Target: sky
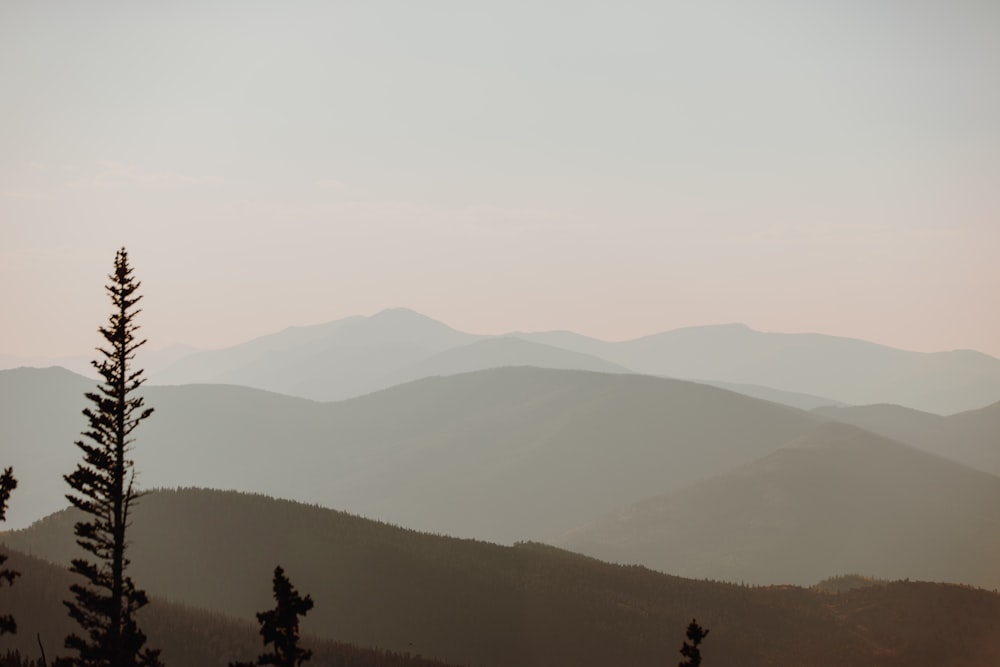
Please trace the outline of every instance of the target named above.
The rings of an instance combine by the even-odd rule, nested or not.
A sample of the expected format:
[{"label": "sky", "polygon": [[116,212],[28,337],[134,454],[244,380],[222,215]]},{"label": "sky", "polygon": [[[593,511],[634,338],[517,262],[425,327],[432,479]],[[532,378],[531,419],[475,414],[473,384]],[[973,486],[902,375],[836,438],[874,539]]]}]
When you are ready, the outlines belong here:
[{"label": "sky", "polygon": [[46,2],[10,0],[0,10],[0,355],[55,356],[90,352],[110,307],[103,288],[117,248],[127,246],[145,296],[141,323],[153,349],[183,343],[205,348],[229,346],[283,328],[406,306],[471,333],[564,329],[615,341],[685,326],[741,321],[759,330],[842,334],[923,352],[971,347],[1000,357],[1000,4],[992,0],[621,2],[296,1]]}]

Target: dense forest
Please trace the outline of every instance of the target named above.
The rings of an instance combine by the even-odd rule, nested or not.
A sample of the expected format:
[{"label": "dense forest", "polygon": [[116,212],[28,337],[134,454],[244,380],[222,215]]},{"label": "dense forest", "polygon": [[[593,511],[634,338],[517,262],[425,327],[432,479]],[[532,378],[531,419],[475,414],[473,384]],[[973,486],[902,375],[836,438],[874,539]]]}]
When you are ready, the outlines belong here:
[{"label": "dense forest", "polygon": [[[250,660],[260,652],[261,641],[256,624],[250,615],[240,619],[155,597],[148,608],[142,611],[140,618],[152,644],[163,650],[163,662],[168,665],[191,667],[223,667],[235,659]],[[62,638],[73,630],[73,625],[62,604],[74,579],[67,570],[44,561],[14,552],[10,562],[23,574],[16,586],[5,590],[1,605],[16,616],[20,625],[18,634],[4,636],[0,641],[0,650],[16,651],[29,660],[40,660],[39,635],[48,660],[63,653]],[[446,663],[396,652],[366,648],[307,635],[302,642],[315,653],[310,663],[318,666],[441,667]],[[265,596],[269,585],[265,578],[258,582]]]},{"label": "dense forest", "polygon": [[[178,664],[175,651],[207,651],[197,658],[186,653],[181,665],[217,665],[221,659],[248,659],[260,652],[253,614],[272,605],[269,578],[279,557],[297,586],[317,602],[302,626],[315,662],[323,659],[318,638],[429,656],[452,663],[490,666],[570,664],[583,666],[628,665],[653,667],[678,657],[684,629],[693,617],[711,631],[702,648],[705,664],[842,666],[846,664],[915,665],[957,664],[991,666],[1000,665],[1000,595],[968,587],[919,582],[881,582],[852,577],[825,582],[815,589],[692,580],[662,574],[642,567],[613,565],[534,542],[509,547],[417,532],[323,508],[243,493],[188,489],[151,492],[137,505],[131,570],[155,600],[141,617],[152,642],[163,648],[166,664]],[[10,562],[26,574],[6,596],[26,627],[13,646],[35,656],[34,627],[43,628],[43,637],[60,637],[68,626],[61,605],[69,574],[15,552]],[[65,564],[75,553],[70,531],[76,517],[68,510],[3,537],[10,547]],[[232,616],[245,621],[223,625]]]}]

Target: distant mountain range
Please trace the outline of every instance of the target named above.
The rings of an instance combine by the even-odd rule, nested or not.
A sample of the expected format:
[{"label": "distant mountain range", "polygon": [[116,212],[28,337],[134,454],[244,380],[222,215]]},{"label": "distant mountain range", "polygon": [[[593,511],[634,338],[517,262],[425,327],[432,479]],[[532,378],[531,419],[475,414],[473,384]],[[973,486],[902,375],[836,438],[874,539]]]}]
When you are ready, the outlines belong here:
[{"label": "distant mountain range", "polygon": [[963,463],[977,469],[1000,475],[1000,402],[983,408],[945,417],[892,405],[880,405],[841,407],[828,407],[816,409],[815,414],[845,423],[852,424],[867,430],[920,448]]},{"label": "distant mountain range", "polygon": [[[134,454],[143,486],[200,486],[261,492],[334,507],[428,531],[505,542],[549,539],[614,508],[754,460],[823,420],[820,416],[701,384],[646,376],[515,367],[425,379],[342,402],[320,403],[241,387],[217,385],[149,386],[144,393],[156,412],[144,425]],[[24,491],[8,516],[13,527],[63,507],[63,477],[80,457],[73,444],[86,422],[80,414],[92,381],[59,369],[0,371],[0,440],[7,442],[4,464],[16,466]]]},{"label": "distant mountain range", "polygon": [[[48,357],[22,357],[6,354],[0,354],[0,369],[14,369],[22,367],[44,368],[58,366],[87,377],[98,377],[92,366],[93,356],[78,355],[74,356]],[[143,347],[137,352],[136,359],[137,367],[145,369],[147,373],[156,373],[197,352],[197,348],[187,345],[174,345],[164,348]]]},{"label": "distant mountain range", "polygon": [[[792,587],[755,588],[672,577],[641,568],[610,565],[536,543],[505,547],[414,532],[324,509],[251,495],[213,491],[185,490],[153,493],[140,500],[130,532],[132,577],[153,595],[245,619],[269,605],[267,585],[272,568],[280,562],[298,588],[316,601],[302,628],[321,637],[485,667],[571,665],[582,667],[675,665],[684,628],[693,615],[711,631],[703,646],[706,663],[752,667],[781,664],[827,667],[868,664],[915,667],[949,664],[990,667],[1000,663],[1000,595],[966,587],[908,582],[870,585],[833,594]],[[64,564],[75,552],[71,532],[76,513],[65,510],[23,531],[2,536],[8,545]],[[55,572],[40,593],[35,567],[17,584],[54,608],[67,574]],[[202,628],[187,627],[189,651],[211,641],[205,635],[224,625],[220,619]],[[30,640],[39,629],[50,644],[63,633],[25,617],[23,632]],[[161,604],[155,599],[146,618],[152,619]],[[232,639],[225,633],[213,641],[224,644]]]},{"label": "distant mountain range", "polygon": [[[369,317],[354,316],[320,325],[293,327],[225,349],[200,351],[185,345],[140,351],[138,362],[156,384],[234,384],[323,401],[344,400],[411,380],[505,366],[526,366],[656,375],[704,382],[800,408],[887,403],[944,415],[980,408],[1000,400],[1000,359],[968,350],[933,353],[909,352],[859,340],[816,334],[762,333],[739,324],[684,328],[623,342],[607,342],[569,332],[512,333],[496,336],[466,334],[409,309],[388,309]],[[87,358],[23,359],[0,355],[0,368],[59,365],[85,375],[92,374]]]},{"label": "distant mountain range", "polygon": [[[560,544],[605,558],[640,563],[675,573],[773,583],[807,583],[828,575],[856,570],[883,577],[921,577],[995,587],[991,535],[1000,534],[997,478],[850,426],[833,423],[820,411],[806,412],[702,384],[647,376],[515,367],[423,379],[343,402],[321,403],[241,387],[212,385],[146,388],[146,398],[157,411],[144,425],[134,453],[143,487],[199,486],[259,492],[334,507],[420,530],[505,543],[526,540],[551,541],[578,528]],[[91,381],[59,369],[0,371],[0,439],[7,443],[4,465],[14,465],[22,484],[8,517],[15,528],[65,506],[63,476],[80,457],[72,444],[85,422],[79,413]],[[993,409],[936,420],[977,428],[949,430],[947,448],[974,451]],[[940,453],[943,446],[935,440],[926,447]]]},{"label": "distant mountain range", "polygon": [[[161,384],[235,384],[323,401],[340,400],[383,389],[403,381],[504,366],[526,366],[637,373],[703,381],[802,408],[889,403],[938,414],[949,414],[980,408],[1000,400],[1000,360],[974,351],[927,353],[909,352],[863,341],[816,334],[762,333],[739,324],[685,328],[623,342],[606,342],[570,332],[512,333],[497,337],[466,334],[408,309],[389,309],[369,317],[355,316],[320,325],[291,328],[226,349],[203,351],[180,347],[150,352],[140,359],[153,382]],[[58,362],[86,374],[84,359]],[[0,366],[37,365],[38,360],[18,364],[16,359],[0,358]]]},{"label": "distant mountain range", "polygon": [[908,352],[860,340],[816,334],[762,333],[740,324],[683,328],[620,343],[607,343],[568,333],[525,334],[527,339],[599,356],[639,372],[681,378],[756,385],[786,391],[832,398],[836,402],[852,404],[893,403],[940,414],[948,414],[982,407],[1000,400],[1000,360],[969,350],[933,353]]}]

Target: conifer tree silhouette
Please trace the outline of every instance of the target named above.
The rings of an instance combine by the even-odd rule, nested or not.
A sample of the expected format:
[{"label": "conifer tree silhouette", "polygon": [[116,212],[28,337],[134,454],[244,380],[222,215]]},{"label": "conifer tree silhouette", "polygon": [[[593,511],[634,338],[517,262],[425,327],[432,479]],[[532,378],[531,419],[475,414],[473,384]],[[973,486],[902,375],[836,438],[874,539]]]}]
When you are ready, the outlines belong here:
[{"label": "conifer tree silhouette", "polygon": [[680,652],[686,659],[677,665],[679,667],[699,667],[701,664],[701,656],[699,646],[703,639],[709,634],[709,630],[706,630],[697,624],[696,619],[693,618],[687,629],[686,634],[687,639],[691,641],[690,645],[686,640],[682,645]]},{"label": "conifer tree silhouette", "polygon": [[130,524],[130,513],[139,495],[134,486],[135,477],[133,461],[129,457],[135,428],[153,412],[135,392],[143,384],[142,370],[133,371],[131,367],[136,350],[147,341],[136,339],[140,283],[134,279],[125,248],[117,252],[113,271],[106,289],[114,306],[108,325],[98,328],[107,345],[97,349],[102,358],[91,363],[103,379],[97,391],[84,394],[93,405],[83,410],[90,427],[75,444],[83,453],[83,461],[65,479],[74,492],[65,497],[88,517],[75,524],[76,543],[93,557],[73,559],[70,571],[87,579],[85,583],[70,586],[76,601],[64,601],[70,616],[85,633],[84,638],[74,632],[65,639],[65,647],[77,652],[78,656],[61,658],[54,663],[59,667],[160,667],[159,651],[144,648],[146,637],[136,624],[136,612],[149,602],[145,592],[136,588],[126,571],[129,561],[126,556],[126,530]]},{"label": "conifer tree silhouette", "polygon": [[297,667],[311,658],[312,651],[299,648],[298,617],[306,615],[313,606],[313,602],[309,594],[302,598],[284,574],[283,569],[279,566],[275,568],[273,579],[273,592],[276,603],[275,609],[255,614],[261,626],[260,632],[265,646],[274,644],[273,652],[260,654],[256,663],[239,662],[229,663],[229,667],[251,667],[269,665],[280,667]]},{"label": "conifer tree silhouette", "polygon": [[[8,501],[12,491],[17,487],[17,481],[13,476],[13,468],[7,468],[0,477],[0,521],[4,521]],[[0,635],[7,633],[14,634],[17,630],[16,622],[12,615],[0,615]],[[0,585],[5,581],[9,587],[20,573],[3,567],[0,571]],[[8,557],[0,553],[0,567],[6,562]]]}]

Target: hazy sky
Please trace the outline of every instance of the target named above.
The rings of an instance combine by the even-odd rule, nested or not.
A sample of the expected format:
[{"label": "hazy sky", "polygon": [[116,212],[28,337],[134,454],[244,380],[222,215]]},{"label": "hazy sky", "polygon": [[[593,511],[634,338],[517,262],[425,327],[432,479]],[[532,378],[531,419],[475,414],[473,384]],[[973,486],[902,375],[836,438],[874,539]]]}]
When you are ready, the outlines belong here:
[{"label": "hazy sky", "polygon": [[103,285],[118,246],[128,246],[146,295],[142,325],[154,348],[182,342],[207,348],[228,345],[283,328],[404,305],[474,333],[566,328],[610,340],[689,325],[741,321],[759,329],[848,335],[917,350],[974,348],[1000,356],[1000,3],[995,0],[896,0],[667,2],[379,2],[181,2],[40,2],[8,0],[0,9],[0,353],[20,355],[87,353],[109,311]]}]

